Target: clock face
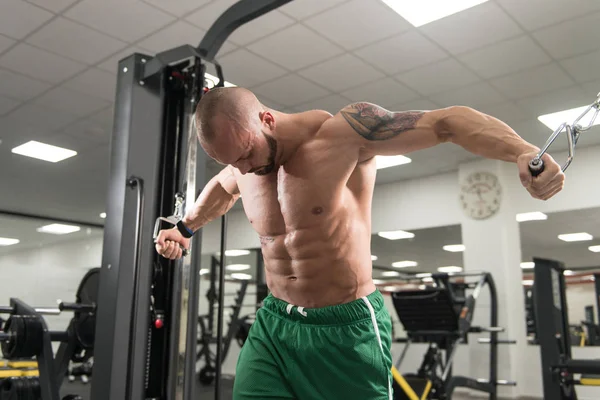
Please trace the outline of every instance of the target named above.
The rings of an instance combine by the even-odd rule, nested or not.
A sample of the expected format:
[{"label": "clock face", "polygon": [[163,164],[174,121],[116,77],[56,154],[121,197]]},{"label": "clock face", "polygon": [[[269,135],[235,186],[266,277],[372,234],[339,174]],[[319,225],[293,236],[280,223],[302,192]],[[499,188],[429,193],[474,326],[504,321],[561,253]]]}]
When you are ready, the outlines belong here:
[{"label": "clock face", "polygon": [[485,219],[490,217],[496,213],[500,208],[501,196],[501,187],[497,177],[491,173],[485,172],[476,172],[468,176],[461,187],[460,201],[464,212],[470,217],[474,219]]}]

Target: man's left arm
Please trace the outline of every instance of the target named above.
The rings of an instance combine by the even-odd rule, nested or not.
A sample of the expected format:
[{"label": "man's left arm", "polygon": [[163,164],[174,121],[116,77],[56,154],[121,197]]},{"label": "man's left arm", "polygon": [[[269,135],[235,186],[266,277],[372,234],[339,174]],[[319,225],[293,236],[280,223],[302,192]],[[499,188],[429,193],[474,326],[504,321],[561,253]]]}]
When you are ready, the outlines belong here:
[{"label": "man's left arm", "polygon": [[331,131],[347,140],[354,142],[359,149],[362,160],[378,155],[400,155],[431,147],[446,142],[451,142],[460,146],[472,153],[487,158],[517,163],[522,183],[535,198],[546,199],[552,196],[563,188],[564,177],[559,166],[548,154],[544,154],[545,171],[533,180],[528,168],[529,161],[535,157],[539,148],[527,142],[505,123],[493,117],[464,106],[455,106],[437,110],[393,112],[371,103],[361,102],[347,105],[328,123]]}]

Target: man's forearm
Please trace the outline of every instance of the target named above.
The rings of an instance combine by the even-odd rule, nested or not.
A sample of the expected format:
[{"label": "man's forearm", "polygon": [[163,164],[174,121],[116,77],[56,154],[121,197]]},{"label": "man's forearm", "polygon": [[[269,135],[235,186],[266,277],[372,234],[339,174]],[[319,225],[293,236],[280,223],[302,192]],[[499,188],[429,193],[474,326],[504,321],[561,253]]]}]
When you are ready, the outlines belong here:
[{"label": "man's forearm", "polygon": [[441,135],[448,138],[452,142],[475,154],[488,158],[512,162],[516,162],[520,155],[527,152],[538,152],[539,148],[522,139],[515,131],[502,121],[468,107],[456,106],[447,109],[447,114],[440,122]]},{"label": "man's forearm", "polygon": [[192,208],[184,217],[182,221],[187,228],[195,232],[213,220],[220,217],[229,211],[239,197],[239,195],[233,195],[227,192],[218,180],[213,178],[204,188],[198,197]]}]

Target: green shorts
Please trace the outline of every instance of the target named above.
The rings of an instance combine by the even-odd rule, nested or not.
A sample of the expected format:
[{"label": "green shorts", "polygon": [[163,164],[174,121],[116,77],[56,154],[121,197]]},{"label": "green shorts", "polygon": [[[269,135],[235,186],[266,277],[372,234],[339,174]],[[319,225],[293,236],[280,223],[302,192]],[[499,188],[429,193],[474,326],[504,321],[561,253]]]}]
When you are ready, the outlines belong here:
[{"label": "green shorts", "polygon": [[233,391],[233,400],[258,399],[331,400],[337,399],[352,400],[392,400],[391,377],[392,358],[391,353],[391,320],[382,295],[378,290],[368,296],[346,304],[313,309],[307,309],[289,304],[270,295],[264,301],[263,306],[259,309],[246,341],[241,350],[237,365]]}]

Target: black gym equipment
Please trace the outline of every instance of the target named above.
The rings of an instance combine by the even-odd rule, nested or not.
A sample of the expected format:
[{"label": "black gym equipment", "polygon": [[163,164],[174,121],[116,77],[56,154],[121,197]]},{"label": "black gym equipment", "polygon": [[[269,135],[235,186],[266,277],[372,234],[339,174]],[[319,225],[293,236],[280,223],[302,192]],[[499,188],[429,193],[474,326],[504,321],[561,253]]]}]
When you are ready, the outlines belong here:
[{"label": "black gym equipment", "polygon": [[[3,380],[0,386],[0,400],[59,400],[60,389],[70,363],[88,359],[93,356],[93,352],[96,318],[96,309],[100,268],[93,268],[85,274],[76,293],[76,301],[72,303],[60,302],[58,309],[50,308],[33,308],[18,298],[10,298],[10,307],[0,307],[0,312],[10,314],[0,335],[1,346],[3,355],[7,360],[30,360],[34,357],[37,361],[39,377],[15,377]],[[56,315],[66,311],[75,312],[66,331],[49,331],[42,315]],[[52,342],[61,342],[57,352],[53,353]]]},{"label": "black gym equipment", "polygon": [[[190,247],[190,255],[176,261],[165,260],[155,252],[153,235],[155,224],[161,216],[171,215],[173,221],[181,218],[187,207],[195,201],[197,188],[204,185],[206,154],[198,149],[192,116],[202,95],[211,88],[204,75],[209,64],[215,67],[219,86],[224,85],[223,71],[214,58],[224,42],[235,29],[291,1],[287,0],[241,0],[225,11],[208,30],[198,47],[185,45],[151,56],[137,53],[119,61],[111,152],[110,170],[99,294],[93,378],[91,388],[91,400],[196,399],[196,358],[201,232],[195,234]],[[216,384],[216,399],[220,396],[218,382],[222,335],[218,334]],[[218,331],[222,331],[222,300],[219,315]]]},{"label": "black gym equipment", "polygon": [[[558,261],[539,258],[534,258],[534,307],[535,307],[538,342],[540,346],[544,400],[577,400],[576,385],[600,386],[600,360],[581,360],[572,358],[571,349],[571,337],[569,327],[567,301],[565,291],[564,264]],[[575,377],[581,373],[580,379]]]},{"label": "black gym equipment", "polygon": [[[498,326],[498,305],[496,289],[492,274],[484,273],[429,274],[433,281],[433,285],[424,289],[396,291],[391,294],[397,314],[408,336],[402,353],[392,370],[394,378],[394,400],[451,399],[454,391],[457,387],[464,387],[489,394],[489,400],[497,400],[497,387],[501,385],[516,386],[516,382],[497,379],[498,359],[498,344],[516,344],[514,340],[499,339],[497,334],[505,331]],[[469,335],[474,333],[489,333],[489,338],[478,338],[479,343],[489,345],[489,376],[486,380],[452,375],[453,359],[459,343],[468,343]],[[402,375],[398,372],[410,344],[415,342],[430,343],[417,374]],[[472,325],[475,305],[481,291],[486,285],[489,289],[490,297],[490,327],[486,328]],[[414,280],[414,276],[404,276],[405,279]]]}]

